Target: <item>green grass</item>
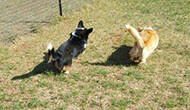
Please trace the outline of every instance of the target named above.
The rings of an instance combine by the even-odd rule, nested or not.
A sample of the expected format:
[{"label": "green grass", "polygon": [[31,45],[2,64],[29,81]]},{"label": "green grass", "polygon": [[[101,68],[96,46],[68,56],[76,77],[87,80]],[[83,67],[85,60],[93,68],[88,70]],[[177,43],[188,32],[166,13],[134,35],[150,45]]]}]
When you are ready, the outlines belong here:
[{"label": "green grass", "polygon": [[[54,25],[60,20],[51,20],[56,17],[54,16],[59,16],[59,6],[58,1],[46,0],[47,1],[41,0],[36,1],[30,0],[26,0],[28,1],[22,0],[17,1],[13,0],[9,0],[5,1],[1,1],[0,6],[0,11],[1,15],[0,20],[0,45],[2,45],[5,43],[9,42],[13,42],[16,38],[17,36],[21,36],[26,35],[25,37],[30,33],[38,33],[38,28],[42,28],[41,27],[49,24]],[[86,4],[91,2],[91,0],[62,0],[62,9],[63,13],[67,14],[71,14],[74,11],[78,10]]]},{"label": "green grass", "polygon": [[[56,109],[60,110],[81,109],[104,109],[108,110],[123,109],[138,109],[142,110],[153,109],[190,109],[190,52],[189,54],[190,46],[190,25],[189,18],[190,2],[185,0],[169,0],[165,1],[159,0],[98,0],[94,0],[92,4],[84,6],[82,9],[72,13],[72,15],[65,15],[55,21],[51,24],[40,29],[34,34],[28,35],[28,37],[19,37],[10,43],[0,48],[0,109]],[[86,27],[94,27],[94,32],[89,36],[89,40],[85,54],[80,55],[78,59],[74,61],[69,75],[60,74],[55,76],[51,65],[47,65],[44,61],[44,52],[47,52],[46,46],[50,41],[56,48],[62,43],[69,38],[69,33],[73,30],[82,18]],[[155,52],[147,59],[147,63],[143,65],[135,65],[129,63],[129,57],[128,53],[133,44],[134,40],[125,29],[125,23],[129,23],[136,27],[151,25],[158,33],[160,37],[159,45]],[[13,78],[16,80],[11,80]]]}]

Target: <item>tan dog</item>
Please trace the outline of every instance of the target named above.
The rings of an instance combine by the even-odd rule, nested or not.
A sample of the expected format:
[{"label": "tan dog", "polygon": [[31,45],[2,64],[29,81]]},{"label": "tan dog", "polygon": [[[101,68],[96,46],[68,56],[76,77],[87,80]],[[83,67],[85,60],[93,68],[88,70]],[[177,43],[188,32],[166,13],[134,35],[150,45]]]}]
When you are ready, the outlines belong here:
[{"label": "tan dog", "polygon": [[154,31],[151,27],[138,29],[138,31],[133,27],[128,24],[126,24],[126,27],[130,34],[134,37],[135,41],[133,48],[131,49],[129,53],[130,54],[130,58],[133,62],[134,60],[135,62],[136,58],[139,63],[146,63],[146,60],[151,53],[157,48],[159,42],[159,38],[158,35],[155,30]]}]

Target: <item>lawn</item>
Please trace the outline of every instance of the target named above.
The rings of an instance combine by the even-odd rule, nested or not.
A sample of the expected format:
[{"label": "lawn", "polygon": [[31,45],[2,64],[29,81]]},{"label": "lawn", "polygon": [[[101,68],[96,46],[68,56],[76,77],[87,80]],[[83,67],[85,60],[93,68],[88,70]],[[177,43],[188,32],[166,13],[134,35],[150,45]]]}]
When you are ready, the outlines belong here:
[{"label": "lawn", "polygon": [[[55,15],[59,15],[59,0],[11,0],[1,0],[0,3],[0,44],[1,46],[5,42],[13,41],[14,40],[16,36],[22,36],[29,33],[36,33],[37,29],[45,25],[50,23],[51,21],[55,16]],[[90,3],[91,0],[61,0],[63,13],[68,14],[69,14],[73,11],[78,9],[83,6],[84,6],[85,3]]]},{"label": "lawn", "polygon": [[[93,2],[74,12],[70,15],[65,15],[62,17],[57,17],[50,25],[40,28],[36,33],[28,35],[28,37],[18,36],[13,42],[0,47],[0,109],[51,109],[62,110],[92,109],[96,110],[135,109],[141,110],[154,109],[190,109],[190,33],[190,1],[186,0],[93,0]],[[85,54],[80,55],[78,59],[74,61],[69,75],[62,74],[58,75],[54,75],[52,66],[46,64],[44,53],[47,52],[46,46],[50,41],[56,48],[69,38],[69,33],[74,30],[79,20],[83,20],[86,27],[94,27],[94,32],[89,36],[89,40]],[[159,45],[155,52],[147,59],[147,63],[143,65],[134,65],[130,63],[128,53],[134,41],[131,35],[125,30],[125,23],[129,23],[135,27],[146,26],[152,26],[158,33],[160,37]]]}]

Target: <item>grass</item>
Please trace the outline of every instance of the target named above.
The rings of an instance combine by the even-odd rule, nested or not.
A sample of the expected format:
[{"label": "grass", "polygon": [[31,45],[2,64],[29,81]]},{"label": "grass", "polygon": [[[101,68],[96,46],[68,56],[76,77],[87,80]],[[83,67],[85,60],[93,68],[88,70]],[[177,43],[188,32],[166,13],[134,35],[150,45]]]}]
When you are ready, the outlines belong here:
[{"label": "grass", "polygon": [[[0,48],[0,109],[56,109],[60,110],[65,109],[114,109],[138,109],[142,110],[149,109],[190,109],[190,58],[189,54],[190,46],[190,27],[189,18],[190,2],[185,0],[178,0],[174,1],[170,0],[165,1],[157,0],[122,0],[118,1],[114,0],[93,0],[92,4],[84,6],[82,9],[72,13],[72,15],[66,15],[51,24],[40,29],[36,33],[28,35],[28,37],[18,37],[12,42]],[[89,36],[89,40],[85,54],[78,56],[80,58],[74,61],[69,75],[60,74],[55,76],[51,65],[47,65],[44,60],[44,52],[47,52],[46,46],[50,41],[56,48],[62,43],[69,38],[69,33],[73,31],[80,19],[84,21],[86,27],[94,27],[94,32]],[[128,22],[135,27],[147,25],[151,25],[158,33],[160,37],[160,42],[157,49],[148,59],[145,65],[137,65],[129,63],[129,57],[128,53],[134,41],[132,37],[126,31],[124,24]]]},{"label": "grass", "polygon": [[[54,16],[59,16],[59,5],[58,1],[46,0],[47,1],[41,0],[36,1],[30,0],[26,0],[28,1],[22,0],[17,1],[13,0],[9,0],[5,1],[1,1],[0,6],[0,11],[1,15],[0,20],[0,45],[2,45],[7,42],[11,42],[15,40],[15,37],[25,35],[26,37],[28,33],[37,33],[39,28],[46,25],[55,23],[52,20]],[[81,7],[86,3],[90,3],[90,0],[62,0],[62,9],[63,13],[70,14],[73,12],[71,11],[77,10]]]}]

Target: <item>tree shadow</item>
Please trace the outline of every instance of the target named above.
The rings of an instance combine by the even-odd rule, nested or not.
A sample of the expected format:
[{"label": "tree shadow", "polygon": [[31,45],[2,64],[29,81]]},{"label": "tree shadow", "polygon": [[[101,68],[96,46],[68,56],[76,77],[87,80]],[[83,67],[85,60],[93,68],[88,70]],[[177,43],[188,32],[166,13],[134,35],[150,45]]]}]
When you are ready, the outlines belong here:
[{"label": "tree shadow", "polygon": [[31,71],[22,75],[16,76],[11,79],[12,80],[17,80],[24,79],[37,75],[42,73],[45,74],[48,72],[54,71],[53,72],[57,73],[57,70],[53,67],[51,63],[48,63],[48,54],[46,53],[44,53],[43,61],[40,63]]},{"label": "tree shadow", "polygon": [[117,50],[113,52],[108,58],[106,62],[101,62],[91,63],[89,64],[96,65],[100,65],[107,66],[118,65],[131,66],[135,66],[139,64],[134,62],[133,63],[130,59],[130,57],[129,53],[132,48],[131,46],[122,45],[119,47],[112,47],[116,49]]}]

